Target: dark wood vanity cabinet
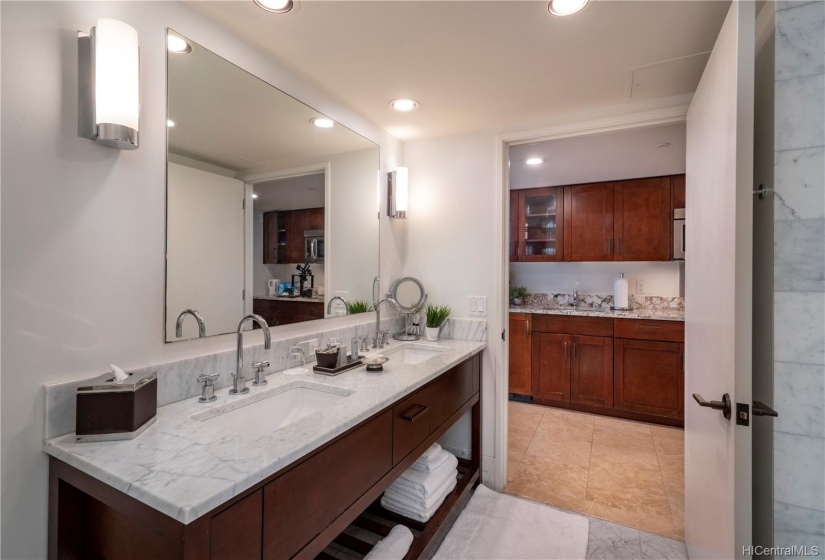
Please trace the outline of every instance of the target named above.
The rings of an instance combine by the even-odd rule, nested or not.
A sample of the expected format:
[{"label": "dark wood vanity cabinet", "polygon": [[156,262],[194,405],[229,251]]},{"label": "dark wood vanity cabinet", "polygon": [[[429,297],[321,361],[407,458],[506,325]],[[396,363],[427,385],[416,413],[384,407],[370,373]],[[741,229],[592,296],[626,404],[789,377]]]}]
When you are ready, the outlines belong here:
[{"label": "dark wood vanity cabinet", "polygon": [[472,413],[472,459],[459,461],[462,475],[457,486],[427,525],[410,521],[418,532],[407,558],[430,557],[458,515],[480,477],[481,408],[480,399],[481,354],[476,354],[436,378],[431,382],[222,505],[185,525],[55,458],[50,456],[49,559],[104,558],[108,560],[157,558],[196,560],[207,559],[261,559],[314,558],[334,539],[379,498],[385,489],[466,412]]}]

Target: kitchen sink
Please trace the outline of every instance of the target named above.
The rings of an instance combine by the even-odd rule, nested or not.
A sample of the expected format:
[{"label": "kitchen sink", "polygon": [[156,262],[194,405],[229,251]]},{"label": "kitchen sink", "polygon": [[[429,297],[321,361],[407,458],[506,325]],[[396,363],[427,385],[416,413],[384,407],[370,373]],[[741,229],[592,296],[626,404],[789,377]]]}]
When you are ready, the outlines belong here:
[{"label": "kitchen sink", "polygon": [[262,399],[252,401],[247,404],[240,402],[238,407],[222,412],[205,411],[194,415],[193,419],[221,427],[227,430],[253,437],[257,437],[271,433],[316,412],[323,410],[349,395],[330,392],[319,388],[294,387],[284,391],[275,393]]}]

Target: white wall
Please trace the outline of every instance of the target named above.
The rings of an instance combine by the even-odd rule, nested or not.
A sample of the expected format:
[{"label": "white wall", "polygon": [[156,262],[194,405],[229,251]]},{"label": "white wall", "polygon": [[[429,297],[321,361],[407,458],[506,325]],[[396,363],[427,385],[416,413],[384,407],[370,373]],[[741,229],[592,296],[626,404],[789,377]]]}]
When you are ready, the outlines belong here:
[{"label": "white wall", "polygon": [[645,295],[666,296],[680,296],[680,262],[594,262],[590,263],[568,262],[559,263],[510,263],[510,282],[512,286],[524,286],[531,292],[548,292],[571,293],[575,288],[575,283],[579,282],[579,291],[584,293],[613,294],[613,281],[622,272],[628,278],[630,294],[637,293],[637,281],[643,281],[645,285]]},{"label": "white wall", "polygon": [[[169,162],[168,169],[167,211],[168,217],[167,248],[166,313],[166,341],[177,341],[175,332],[177,316],[185,309],[195,309],[203,315],[207,335],[233,332],[244,311],[243,291],[244,287],[244,184],[239,180]],[[183,323],[183,339],[196,338],[198,334],[197,322],[188,316]]]},{"label": "white wall", "polygon": [[[2,73],[2,262],[2,530],[3,558],[42,558],[46,557],[48,461],[42,450],[44,404],[42,384],[103,373],[113,361],[127,368],[234,347],[234,336],[227,335],[165,345],[163,338],[166,115],[165,82],[165,31],[169,26],[381,145],[382,173],[400,164],[401,143],[182,3],[151,2],[1,2]],[[141,51],[141,147],[136,151],[121,153],[76,136],[77,87],[76,30],[89,30],[100,16],[120,19],[138,29]],[[387,276],[399,274],[403,232],[382,218],[382,264]],[[247,334],[250,343],[260,342],[260,333]],[[282,337],[289,329],[275,328],[272,335]]]},{"label": "white wall", "polygon": [[[469,317],[468,295],[487,296],[488,342],[493,341],[483,355],[482,399],[483,419],[482,455],[489,459],[494,455],[495,361],[499,349],[495,342],[501,329],[499,317],[501,300],[495,292],[495,277],[500,274],[495,264],[496,231],[495,188],[495,135],[489,131],[463,135],[405,143],[404,160],[410,171],[410,199],[407,226],[404,274],[418,277],[424,284],[429,296],[428,302],[452,307],[454,317]],[[453,438],[447,444],[461,447],[460,443]]]}]

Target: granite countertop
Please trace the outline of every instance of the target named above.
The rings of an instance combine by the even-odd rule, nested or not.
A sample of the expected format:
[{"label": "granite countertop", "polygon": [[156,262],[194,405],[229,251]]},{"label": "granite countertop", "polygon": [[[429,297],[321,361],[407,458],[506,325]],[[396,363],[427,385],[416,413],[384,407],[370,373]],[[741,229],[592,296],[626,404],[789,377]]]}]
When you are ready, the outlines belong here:
[{"label": "granite countertop", "polygon": [[[405,345],[394,341],[384,352],[391,357],[380,373],[369,373],[363,366],[335,377],[327,377],[310,372],[300,375],[289,375],[279,372],[269,375],[267,386],[256,387],[249,383],[250,393],[239,397],[228,396],[229,387],[217,391],[217,402],[201,405],[196,397],[159,407],[155,423],[133,441],[76,443],[74,433],[47,440],[43,449],[49,454],[183,523],[187,524],[300,458],[425,384],[485,347],[487,343],[461,340],[441,340],[435,344],[444,351],[421,363],[412,365],[393,360],[392,352]],[[321,410],[273,432],[259,437],[248,437],[195,419],[234,409],[295,387],[315,388],[347,396]]]},{"label": "granite countertop", "polygon": [[669,309],[632,309],[628,311],[616,311],[606,308],[578,307],[579,308],[535,305],[510,305],[509,312],[514,313],[542,314],[555,315],[597,317],[639,319],[659,320],[684,321],[684,311]]},{"label": "granite countertop", "polygon": [[310,298],[304,297],[275,296],[263,295],[255,295],[252,299],[267,300],[286,301],[303,302],[320,303],[324,303],[324,296],[314,296]]}]

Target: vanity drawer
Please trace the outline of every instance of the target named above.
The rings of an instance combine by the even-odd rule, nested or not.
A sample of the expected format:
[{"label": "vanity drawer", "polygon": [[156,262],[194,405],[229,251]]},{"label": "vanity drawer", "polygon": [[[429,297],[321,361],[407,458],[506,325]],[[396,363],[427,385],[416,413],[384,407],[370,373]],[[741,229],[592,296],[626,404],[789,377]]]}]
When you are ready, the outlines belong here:
[{"label": "vanity drawer", "polygon": [[392,411],[387,411],[289,470],[264,487],[263,557],[269,559],[283,559],[292,557],[392,469]]},{"label": "vanity drawer", "polygon": [[571,334],[575,335],[609,337],[613,336],[614,327],[612,318],[604,317],[572,316],[550,315],[534,314],[532,317],[532,331],[557,334]]},{"label": "vanity drawer", "polygon": [[393,408],[393,467],[397,464],[428,437],[431,432],[430,419],[430,407],[431,403],[430,394],[430,387],[418,391],[405,399]]},{"label": "vanity drawer", "polygon": [[480,370],[480,353],[443,374],[430,386],[431,396],[430,432],[434,431],[446,421],[465,403],[475,394]]},{"label": "vanity drawer", "polygon": [[646,320],[638,319],[615,319],[615,338],[621,338],[670,342],[684,342],[684,322],[678,321]]}]

